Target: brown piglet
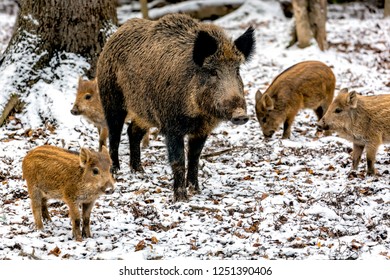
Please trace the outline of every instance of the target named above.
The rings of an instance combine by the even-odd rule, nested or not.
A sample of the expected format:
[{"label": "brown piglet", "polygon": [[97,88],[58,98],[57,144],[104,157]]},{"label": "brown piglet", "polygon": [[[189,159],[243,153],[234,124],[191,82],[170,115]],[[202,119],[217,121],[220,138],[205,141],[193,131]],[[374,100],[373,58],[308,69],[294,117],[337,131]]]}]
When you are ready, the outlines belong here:
[{"label": "brown piglet", "polygon": [[318,61],[305,61],[294,65],[284,71],[275,78],[264,94],[258,90],[256,94],[255,103],[256,115],[265,137],[271,137],[283,122],[283,134],[282,138],[289,138],[291,134],[291,126],[297,113],[302,109],[307,108],[313,109],[320,120],[327,110],[333,99],[335,86],[335,77],[331,69],[323,63]]},{"label": "brown piglet", "polygon": [[[91,237],[90,226],[90,215],[96,199],[102,194],[112,194],[114,190],[114,180],[110,172],[111,160],[107,148],[102,146],[102,152],[97,152],[81,147],[80,154],[60,148],[48,145],[44,145],[29,151],[23,160],[22,166],[23,176],[27,183],[28,191],[31,202],[32,211],[37,229],[43,229],[43,224],[42,219],[51,221],[47,206],[47,199],[55,199],[64,201],[69,206],[69,214],[72,224],[73,236],[78,241],[82,241],[82,237]],[[81,220],[79,208],[80,204],[82,207],[82,232],[80,232]]]},{"label": "brown piglet", "polygon": [[[103,108],[101,103],[99,94],[98,90],[98,86],[96,78],[91,80],[84,80],[80,77],[78,82],[78,86],[77,90],[76,99],[73,106],[71,110],[71,114],[76,115],[81,115],[85,117],[90,123],[97,127],[99,136],[99,151],[101,151],[103,146],[107,146],[106,143],[108,135],[108,129],[104,114]],[[155,139],[159,131],[155,130],[154,131],[146,133],[142,140],[142,146],[146,148],[149,144],[149,138],[151,133]]]},{"label": "brown piglet", "polygon": [[376,173],[374,165],[378,148],[381,144],[390,142],[390,116],[389,112],[390,104],[390,94],[386,94],[373,96],[362,96],[355,91],[349,91],[344,87],[339,93],[331,105],[326,113],[319,122],[318,125],[321,129],[335,131],[341,137],[353,142],[353,152],[352,156],[353,160],[352,166],[352,170],[356,170],[360,161],[363,150],[366,149],[367,165],[367,175],[373,175]]},{"label": "brown piglet", "polygon": [[99,135],[99,151],[102,151],[102,146],[106,146],[106,140],[108,136],[108,130],[105,119],[104,114],[99,95],[97,83],[96,79],[90,80],[83,80],[80,76],[78,83],[77,93],[75,102],[71,112],[74,115],[81,115],[85,117],[88,121],[97,127]]}]

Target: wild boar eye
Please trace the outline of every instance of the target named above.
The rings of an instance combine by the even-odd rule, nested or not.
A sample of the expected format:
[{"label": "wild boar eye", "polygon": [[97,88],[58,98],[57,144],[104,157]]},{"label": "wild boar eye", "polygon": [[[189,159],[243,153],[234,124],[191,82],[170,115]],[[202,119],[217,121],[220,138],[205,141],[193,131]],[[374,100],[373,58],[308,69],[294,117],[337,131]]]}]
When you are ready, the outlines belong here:
[{"label": "wild boar eye", "polygon": [[90,94],[86,94],[88,95],[85,95],[85,99],[88,100],[90,100],[92,96]]},{"label": "wild boar eye", "polygon": [[99,173],[99,169],[96,167],[92,169],[93,175],[98,175]]},{"label": "wild boar eye", "polygon": [[262,120],[263,123],[265,123],[267,119],[265,118],[267,117],[263,117]]},{"label": "wild boar eye", "polygon": [[342,109],[338,108],[336,108],[335,111],[335,113],[341,113],[342,111]]}]

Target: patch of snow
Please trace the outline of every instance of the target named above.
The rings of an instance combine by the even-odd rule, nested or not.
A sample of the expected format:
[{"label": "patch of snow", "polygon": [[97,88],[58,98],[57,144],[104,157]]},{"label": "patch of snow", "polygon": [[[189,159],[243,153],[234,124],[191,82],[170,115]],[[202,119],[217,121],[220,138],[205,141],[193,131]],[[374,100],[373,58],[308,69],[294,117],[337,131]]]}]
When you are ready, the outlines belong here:
[{"label": "patch of snow", "polygon": [[[192,196],[188,202],[172,203],[172,174],[168,163],[164,137],[158,136],[141,152],[145,173],[137,174],[130,172],[128,140],[124,129],[119,154],[122,168],[118,174],[115,194],[98,198],[91,215],[91,229],[93,237],[80,242],[73,241],[67,206],[61,202],[50,202],[51,223],[46,223],[43,231],[35,231],[26,185],[22,177],[21,163],[27,152],[38,145],[49,144],[76,150],[83,146],[98,148],[97,130],[81,118],[69,113],[75,97],[78,76],[90,67],[83,58],[70,54],[61,54],[59,66],[43,70],[48,80],[57,75],[53,83],[39,81],[26,101],[28,110],[11,118],[0,130],[0,259],[119,259],[135,261],[149,259],[179,260],[206,259],[218,260],[269,259],[343,259],[382,260],[390,258],[389,226],[390,198],[389,148],[385,144],[378,150],[376,166],[379,176],[365,177],[365,155],[355,175],[350,176],[352,143],[335,136],[325,137],[316,135],[316,116],[311,110],[303,110],[298,114],[292,128],[292,138],[281,141],[281,130],[269,141],[264,139],[255,115],[254,100],[256,89],[264,90],[281,71],[298,62],[311,59],[320,60],[331,66],[336,76],[337,88],[352,87],[364,94],[390,93],[389,80],[390,20],[382,20],[381,10],[369,10],[363,4],[329,5],[329,18],[327,24],[329,50],[321,52],[315,44],[305,49],[294,47],[286,49],[293,20],[284,18],[278,3],[274,1],[248,0],[235,12],[216,21],[234,38],[245,31],[251,24],[255,29],[257,48],[252,61],[243,66],[241,71],[247,95],[249,121],[240,127],[224,122],[210,136],[203,151],[199,169],[199,180],[202,192]],[[22,63],[28,63],[28,57],[19,57],[20,63],[2,66],[0,104],[4,106],[4,89],[9,92],[14,85],[8,83],[10,76],[22,73]],[[5,38],[11,36],[0,31],[0,51],[6,48]],[[9,25],[0,13],[0,26]],[[57,247],[61,250],[58,256],[50,252]],[[120,13],[122,19],[137,15]]]}]

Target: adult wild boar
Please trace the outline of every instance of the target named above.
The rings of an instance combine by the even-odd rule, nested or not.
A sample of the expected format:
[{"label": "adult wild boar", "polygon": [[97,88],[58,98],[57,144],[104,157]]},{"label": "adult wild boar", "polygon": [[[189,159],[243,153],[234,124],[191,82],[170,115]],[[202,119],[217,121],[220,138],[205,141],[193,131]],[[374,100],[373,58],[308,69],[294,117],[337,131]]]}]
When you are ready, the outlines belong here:
[{"label": "adult wild boar", "polygon": [[[72,229],[74,238],[78,241],[82,241],[82,236],[87,237],[91,237],[90,226],[90,215],[96,199],[102,194],[112,194],[114,189],[114,181],[110,172],[111,160],[107,149],[102,146],[102,152],[97,152],[84,148],[82,148],[79,154],[60,148],[48,145],[44,145],[29,151],[23,160],[22,166],[23,176],[27,183],[28,191],[31,202],[32,211],[37,229],[43,229],[42,218],[51,221],[47,206],[47,199],[59,199],[64,201],[69,207],[69,216],[72,222]],[[81,219],[79,208],[82,204],[82,232],[80,232]]]},{"label": "adult wild boar", "polygon": [[265,137],[271,137],[283,122],[283,133],[282,138],[289,138],[291,134],[291,126],[297,113],[304,108],[314,109],[319,121],[327,110],[333,99],[335,86],[335,77],[331,69],[323,63],[318,61],[305,61],[294,65],[284,71],[275,78],[263,95],[258,89],[255,99],[255,106],[257,118],[259,122]]},{"label": "adult wild boar", "polygon": [[[148,128],[156,126],[165,137],[168,151],[168,157],[174,176],[174,201],[188,200],[187,188],[199,193],[198,176],[198,164],[200,155],[207,137],[210,133],[221,121],[229,120],[236,124],[243,124],[248,120],[242,80],[239,73],[240,65],[248,60],[254,51],[254,30],[250,27],[233,42],[221,28],[211,23],[203,23],[181,14],[172,14],[163,17],[157,21],[150,21],[142,19],[131,19],[121,26],[106,43],[98,61],[97,72],[100,94],[109,131],[110,154],[113,161],[114,172],[119,169],[118,148],[124,122],[127,115],[131,120],[127,130],[130,143],[130,165],[133,170],[142,171],[140,159],[140,141]],[[187,177],[185,168],[184,137],[188,135],[188,152]]]},{"label": "adult wild boar", "polygon": [[341,137],[353,142],[353,151],[352,155],[353,161],[352,166],[352,170],[356,170],[362,154],[363,150],[366,149],[367,165],[367,174],[372,175],[376,174],[374,166],[377,150],[381,144],[390,142],[390,116],[389,112],[390,104],[390,95],[362,96],[355,91],[349,91],[346,87],[340,91],[338,95],[330,106],[328,110],[318,124],[321,129],[335,131]]}]

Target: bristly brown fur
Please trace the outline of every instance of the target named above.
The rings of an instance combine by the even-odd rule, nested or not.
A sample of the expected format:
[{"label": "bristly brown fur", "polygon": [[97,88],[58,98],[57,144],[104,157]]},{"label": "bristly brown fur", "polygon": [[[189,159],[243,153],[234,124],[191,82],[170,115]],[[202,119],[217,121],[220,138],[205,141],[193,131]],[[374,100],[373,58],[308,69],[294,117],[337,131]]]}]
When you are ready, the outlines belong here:
[{"label": "bristly brown fur", "polygon": [[[118,148],[124,120],[127,116],[131,121],[128,131],[130,142],[130,163],[133,170],[143,171],[140,161],[139,140],[150,127],[157,127],[166,136],[169,158],[175,178],[174,187],[174,200],[187,200],[185,188],[193,186],[195,190],[199,191],[197,179],[197,165],[204,142],[211,131],[223,120],[231,120],[241,124],[247,120],[243,85],[238,68],[250,57],[254,50],[254,43],[253,29],[249,29],[235,41],[229,39],[222,28],[210,23],[203,23],[181,14],[172,14],[155,21],[140,19],[131,19],[120,27],[107,42],[99,58],[97,69],[99,89],[110,135],[110,152],[115,170],[119,169]],[[189,158],[187,180],[182,178],[184,171],[184,138],[187,134],[189,137],[190,153],[193,158]]]},{"label": "bristly brown fur", "polygon": [[[108,129],[104,114],[102,105],[100,99],[97,82],[96,78],[92,80],[83,80],[80,76],[78,83],[76,98],[71,113],[74,115],[81,115],[84,117],[98,129],[99,139],[99,151],[102,151],[102,146],[107,146],[106,142],[108,135]],[[142,146],[146,148],[149,144],[149,135],[150,137],[149,131],[145,135],[142,140]],[[158,130],[153,133],[154,138],[158,132]]]},{"label": "bristly brown fur", "polygon": [[289,138],[291,134],[291,126],[297,113],[304,108],[309,108],[314,110],[319,120],[324,115],[333,99],[335,86],[335,77],[331,69],[323,63],[318,61],[306,61],[294,65],[284,71],[275,78],[264,94],[259,91],[256,94],[256,112],[257,118],[263,131],[264,136],[271,137],[283,122],[283,138]]},{"label": "bristly brown fur", "polygon": [[[107,149],[103,147],[103,151],[98,153],[88,149],[82,148],[79,155],[54,146],[44,145],[31,150],[25,157],[22,164],[23,177],[26,181],[31,202],[32,211],[37,229],[43,229],[42,219],[51,221],[46,202],[49,198],[62,200],[69,206],[69,213],[72,223],[73,235],[77,241],[82,241],[82,236],[91,237],[89,221],[91,211],[94,205],[95,200],[102,194],[108,194],[113,192],[114,186],[114,181],[110,172],[111,162]],[[82,222],[83,220],[82,232],[80,232],[80,225],[81,219],[79,211],[79,205],[83,206]]]},{"label": "bristly brown fur", "polygon": [[382,144],[390,142],[390,116],[389,112],[390,104],[390,95],[386,94],[373,96],[362,96],[354,91],[349,91],[345,88],[340,91],[338,95],[329,107],[328,111],[319,122],[319,126],[324,129],[334,131],[341,137],[353,142],[353,159],[352,170],[356,170],[360,161],[363,150],[366,149],[367,163],[367,175],[373,175],[376,173],[374,165],[376,160],[376,155],[378,147]]}]

